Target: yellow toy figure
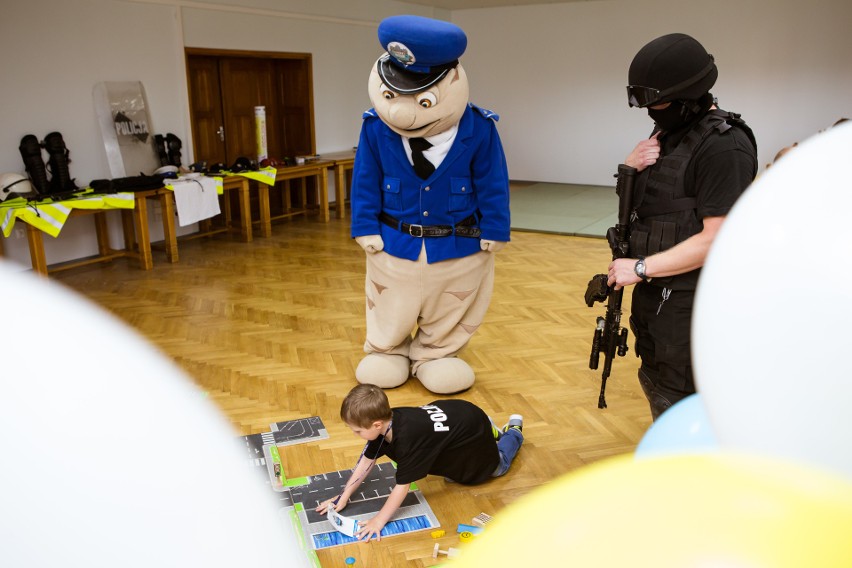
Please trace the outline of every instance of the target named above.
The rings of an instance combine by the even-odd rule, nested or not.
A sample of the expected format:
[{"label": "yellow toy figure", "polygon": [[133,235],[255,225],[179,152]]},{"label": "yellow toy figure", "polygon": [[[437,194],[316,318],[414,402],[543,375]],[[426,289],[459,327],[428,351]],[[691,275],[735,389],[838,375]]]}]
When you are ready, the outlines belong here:
[{"label": "yellow toy figure", "polygon": [[448,394],[471,388],[475,378],[472,368],[457,356],[482,322],[492,296],[495,254],[510,238],[509,186],[507,165],[495,124],[497,115],[470,104],[468,78],[458,60],[468,44],[464,31],[451,23],[415,16],[395,16],[383,20],[378,29],[379,42],[386,51],[373,67],[367,85],[373,108],[365,113],[353,172],[351,234],[367,253],[366,296],[367,328],[364,357],[356,371],[357,381],[389,388],[400,386],[412,375],[433,393]]}]

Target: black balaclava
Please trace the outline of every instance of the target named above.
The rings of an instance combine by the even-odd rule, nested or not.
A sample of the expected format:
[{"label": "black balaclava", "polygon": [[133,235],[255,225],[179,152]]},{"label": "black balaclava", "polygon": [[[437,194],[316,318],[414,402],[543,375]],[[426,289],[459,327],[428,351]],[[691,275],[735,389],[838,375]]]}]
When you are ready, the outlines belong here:
[{"label": "black balaclava", "polygon": [[658,128],[666,132],[670,132],[676,130],[684,123],[685,119],[686,108],[681,101],[676,100],[671,102],[665,109],[653,109],[649,107],[647,110],[650,118],[654,121]]},{"label": "black balaclava", "polygon": [[673,100],[667,108],[656,110],[649,107],[648,112],[649,117],[655,122],[658,128],[666,132],[673,132],[679,130],[681,127],[692,124],[696,119],[704,115],[711,107],[713,103],[713,97],[710,93],[706,93],[696,100]]}]

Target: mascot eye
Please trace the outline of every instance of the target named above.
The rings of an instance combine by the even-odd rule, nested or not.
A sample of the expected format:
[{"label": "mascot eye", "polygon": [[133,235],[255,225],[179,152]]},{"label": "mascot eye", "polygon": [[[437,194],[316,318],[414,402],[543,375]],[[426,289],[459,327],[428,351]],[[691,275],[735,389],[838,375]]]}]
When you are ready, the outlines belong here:
[{"label": "mascot eye", "polygon": [[419,95],[417,101],[420,106],[424,108],[431,108],[436,102],[436,97],[432,93],[426,92],[428,93],[423,93]]},{"label": "mascot eye", "polygon": [[386,84],[382,83],[380,86],[379,90],[384,98],[390,100],[395,98],[398,96],[397,93],[388,88]]}]

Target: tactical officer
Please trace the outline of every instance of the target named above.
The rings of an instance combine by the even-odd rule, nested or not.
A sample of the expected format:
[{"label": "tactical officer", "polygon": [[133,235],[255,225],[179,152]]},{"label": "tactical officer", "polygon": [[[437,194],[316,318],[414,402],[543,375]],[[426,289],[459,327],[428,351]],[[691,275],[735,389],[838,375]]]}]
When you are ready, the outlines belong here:
[{"label": "tactical officer", "polygon": [[615,259],[609,266],[608,283],[617,287],[634,284],[630,322],[636,340],[636,351],[641,360],[639,379],[654,419],[675,403],[695,392],[690,355],[691,316],[696,284],[709,249],[730,208],[755,177],[757,168],[756,143],[752,131],[738,115],[719,109],[710,91],[719,74],[714,59],[697,40],[687,35],[674,32],[651,41],[636,54],[629,68],[628,102],[631,107],[645,108],[655,124],[651,137],[638,143],[624,162],[640,171],[634,188],[633,213],[630,228],[630,258]]}]

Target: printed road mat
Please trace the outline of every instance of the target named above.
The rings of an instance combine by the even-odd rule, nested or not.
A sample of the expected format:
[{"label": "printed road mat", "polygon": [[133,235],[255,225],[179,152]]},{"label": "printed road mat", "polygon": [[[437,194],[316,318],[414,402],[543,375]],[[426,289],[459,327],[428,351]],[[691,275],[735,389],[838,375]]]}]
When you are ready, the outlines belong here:
[{"label": "printed road mat", "polygon": [[[258,471],[272,491],[282,517],[287,517],[309,550],[317,550],[357,542],[356,538],[347,536],[337,531],[326,517],[315,512],[315,508],[322,502],[341,493],[351,473],[351,469],[325,473],[287,480],[286,467],[280,449],[285,446],[328,438],[328,434],[319,416],[272,424],[270,432],[242,437],[246,448],[248,465]],[[351,498],[342,514],[361,520],[371,518],[379,511],[395,485],[395,468],[393,462],[383,462],[376,465]],[[418,487],[413,483],[403,503],[380,533],[384,537],[437,528],[440,523]]]}]

